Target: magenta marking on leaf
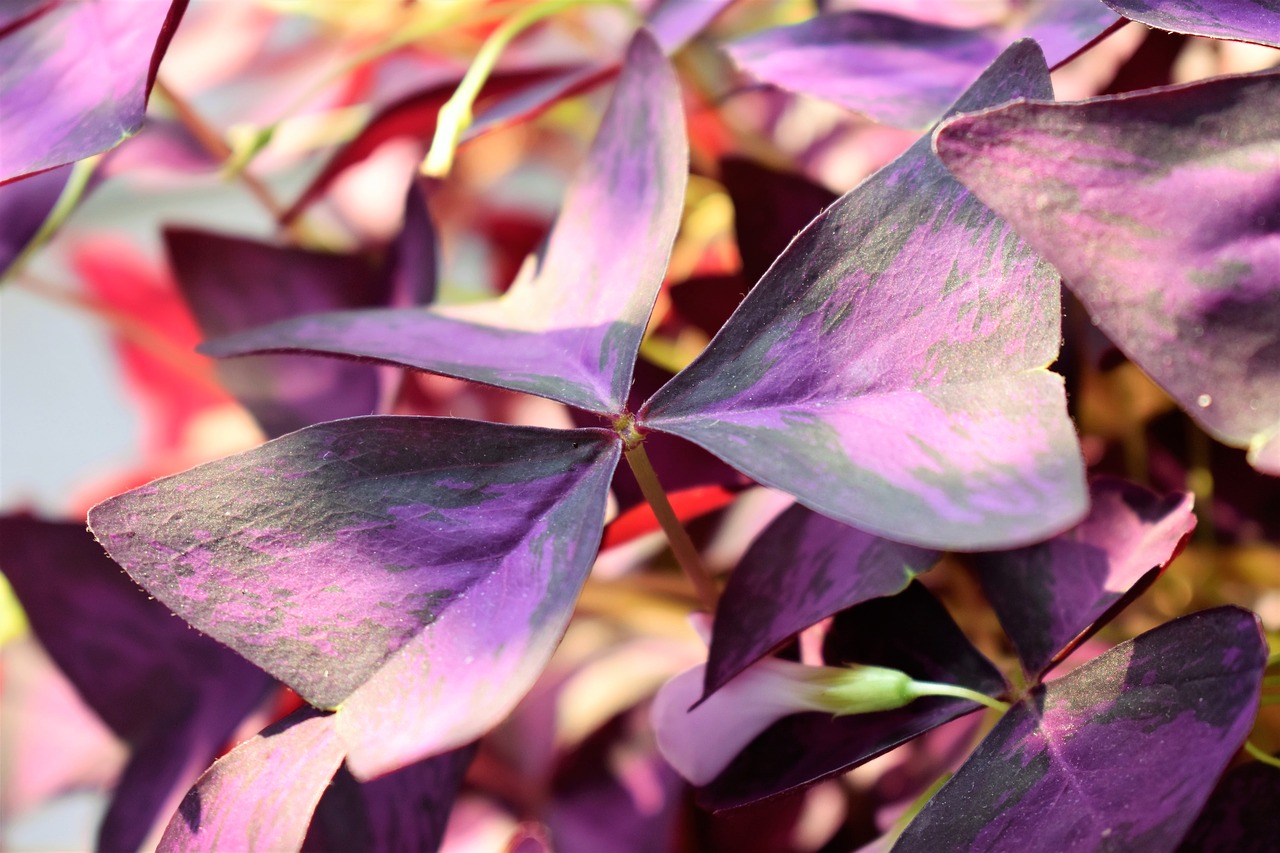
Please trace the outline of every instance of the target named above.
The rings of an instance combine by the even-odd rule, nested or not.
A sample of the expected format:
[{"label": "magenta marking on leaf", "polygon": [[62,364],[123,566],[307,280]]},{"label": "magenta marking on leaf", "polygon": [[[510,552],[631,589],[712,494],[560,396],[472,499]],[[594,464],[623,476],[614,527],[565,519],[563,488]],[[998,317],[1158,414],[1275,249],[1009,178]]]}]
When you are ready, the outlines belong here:
[{"label": "magenta marking on leaf", "polygon": [[1274,214],[1280,193],[1280,73],[1267,72],[1073,104],[1022,103],[953,119],[936,132],[936,147],[947,166],[1054,263],[1096,321],[1118,346],[1172,395],[1192,418],[1223,443],[1252,448],[1251,463],[1266,473],[1280,474],[1273,443],[1280,424],[1280,220]]},{"label": "magenta marking on leaf", "polygon": [[706,671],[705,698],[753,663],[800,631],[837,612],[867,600],[901,592],[915,575],[930,569],[941,554],[884,540],[814,513],[798,504],[785,512],[762,532],[734,571],[718,605]]},{"label": "magenta marking on leaf", "polygon": [[760,80],[790,90],[827,99],[893,126],[923,128],[939,118],[947,109],[1009,45],[1022,38],[1033,38],[1040,44],[1051,67],[1067,59],[1104,32],[1117,18],[1096,0],[1036,0],[1011,13],[1007,21],[982,27],[961,29],[880,14],[855,11],[831,12],[795,25],[776,28],[730,44],[727,50],[739,66]]},{"label": "magenta marking on leaf", "polygon": [[133,0],[127,3],[62,0],[40,13],[14,22],[0,37],[0,136],[0,182],[81,159],[112,147],[139,130],[157,65],[186,7],[186,0]]},{"label": "magenta marking on leaf", "polygon": [[1254,717],[1267,651],[1256,615],[1230,606],[1183,617],[1121,645],[1062,678],[1034,690],[1012,708],[959,771],[910,824],[893,849],[903,851],[963,848],[1022,850],[1030,837],[1045,849],[1085,849],[1170,850],[1175,847],[1210,794],[1217,777],[1248,734]]},{"label": "magenta marking on leaf", "polygon": [[[788,491],[819,512],[889,538],[929,547],[980,549],[1032,542],[1076,522],[1086,510],[1082,465],[1073,427],[1066,415],[1061,381],[1042,370],[1059,347],[1058,278],[999,219],[949,176],[922,140],[900,158],[841,199],[801,232],[696,361],[653,396],[641,414],[644,425],[679,435],[705,447],[761,482]],[[961,110],[1050,91],[1044,62],[1034,44],[1021,41],[996,62],[955,108]]]},{"label": "magenta marking on leaf", "polygon": [[1280,8],[1271,0],[1232,0],[1228,2],[1206,3],[1201,0],[1101,0],[1108,6],[1125,17],[1148,25],[1173,32],[1280,47]]},{"label": "magenta marking on leaf", "polygon": [[500,301],[428,310],[413,309],[325,314],[258,329],[210,343],[203,350],[218,357],[268,351],[306,351],[375,359],[535,394],[604,414],[621,413],[644,328],[660,286],[682,212],[688,157],[677,81],[656,43],[642,31],[633,42],[612,102],[585,164],[574,178],[536,271],[518,280]]},{"label": "magenta marking on leaf", "polygon": [[974,562],[983,588],[1030,675],[1040,676],[1096,630],[1118,608],[1147,587],[1177,553],[1195,526],[1190,494],[1160,496],[1141,486],[1105,477],[1091,484],[1091,513],[1078,526],[1044,543],[1017,550],[975,555]]}]

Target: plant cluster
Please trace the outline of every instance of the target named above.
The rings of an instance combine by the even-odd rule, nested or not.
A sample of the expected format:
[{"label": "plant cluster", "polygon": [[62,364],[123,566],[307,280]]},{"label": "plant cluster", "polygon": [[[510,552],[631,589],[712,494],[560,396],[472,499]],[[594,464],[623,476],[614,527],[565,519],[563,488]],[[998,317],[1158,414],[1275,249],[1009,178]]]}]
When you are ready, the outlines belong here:
[{"label": "plant cluster", "polygon": [[[0,269],[15,286],[50,294],[34,267],[57,248],[99,293],[79,299],[119,334],[124,364],[150,405],[156,464],[88,511],[88,524],[0,517],[0,562],[35,637],[129,752],[97,835],[101,849],[459,849],[636,850],[1265,849],[1277,836],[1276,606],[1280,560],[1280,72],[1272,68],[1176,83],[1184,55],[1247,42],[1275,66],[1280,14],[1271,2],[1041,0],[984,6],[921,2],[897,13],[744,0],[562,0],[301,5],[312,39],[270,52],[282,13],[245,4],[236,26],[258,33],[265,60],[243,59],[248,82],[267,86],[286,70],[313,82],[293,102],[223,133],[166,79],[187,28],[230,14],[178,0],[26,0],[1,14]],[[104,186],[156,171],[177,185],[217,179],[248,190],[270,216],[269,241],[169,222],[162,240],[181,306],[144,262],[75,234],[76,213]],[[594,126],[547,230],[504,213],[480,177],[508,135],[573,132]],[[237,400],[268,440],[212,461],[183,452],[197,415]],[[477,299],[450,285],[467,240],[479,241],[499,290]],[[372,184],[391,225],[367,227],[342,196],[376,162],[396,178]],[[325,161],[288,150],[301,120],[321,114],[345,128]],[[817,144],[796,144],[785,114],[836,128]],[[863,154],[865,169],[841,180],[822,147]],[[1093,73],[1080,101],[1054,101],[1072,69]],[[271,177],[302,169],[306,183],[285,206]],[[690,614],[705,642],[705,659],[680,626]],[[1185,593],[1176,604],[1150,602],[1170,582]],[[440,59],[452,49],[468,60],[464,74]]]}]

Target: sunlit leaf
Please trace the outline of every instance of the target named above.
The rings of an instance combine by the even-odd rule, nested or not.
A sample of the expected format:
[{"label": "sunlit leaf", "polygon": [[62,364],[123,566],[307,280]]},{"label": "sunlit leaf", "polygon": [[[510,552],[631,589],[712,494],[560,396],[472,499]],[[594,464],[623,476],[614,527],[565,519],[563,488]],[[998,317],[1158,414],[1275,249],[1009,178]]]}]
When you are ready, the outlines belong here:
[{"label": "sunlit leaf", "polygon": [[[974,550],[1030,543],[1068,527],[1083,515],[1086,501],[1081,459],[1059,378],[1043,369],[1056,355],[1060,338],[1058,277],[1004,223],[950,177],[922,139],[904,155],[842,198],[801,232],[698,359],[656,394],[641,415],[644,426],[690,438],[761,482],[788,491],[819,512],[889,538],[926,546]],[[1049,83],[1042,57],[1032,42],[1019,42],[989,69],[956,109],[970,109],[1020,96],[1049,96]]]},{"label": "sunlit leaf", "polygon": [[1024,849],[1030,838],[1040,850],[1101,849],[1161,851],[1174,849],[1212,791],[1219,774],[1244,740],[1253,721],[1267,651],[1256,615],[1237,608],[1220,608],[1183,617],[1123,644],[1047,686],[1036,687],[999,722],[966,763],[905,830],[894,851],[932,851],[946,849]]},{"label": "sunlit leaf", "polygon": [[599,430],[548,430],[435,418],[369,417],[321,424],[113,498],[90,511],[90,525],[104,546],[145,588],[191,623],[270,671],[317,707],[342,707],[336,720],[353,772],[363,779],[472,740],[503,717],[531,684],[559,640],[599,543],[607,485],[619,452],[615,435]]},{"label": "sunlit leaf", "polygon": [[616,415],[623,407],[644,328],[663,276],[683,206],[688,157],[677,82],[665,58],[648,35],[641,33],[632,44],[624,72],[587,160],[569,188],[545,252],[534,275],[518,280],[503,298],[493,302],[448,308],[349,312],[308,317],[225,338],[204,347],[212,355],[225,356],[267,351],[306,351],[371,358],[535,394],[594,411]]},{"label": "sunlit leaf", "polygon": [[113,147],[139,130],[157,67],[187,5],[187,0],[62,0],[44,5],[0,31],[0,151],[0,182],[81,159]]},{"label": "sunlit leaf", "polygon": [[1216,439],[1251,449],[1251,462],[1265,473],[1280,474],[1280,216],[1280,73],[1270,72],[1070,104],[1024,103],[954,119],[937,132],[937,148],[946,165],[1054,264],[1103,330]]},{"label": "sunlit leaf", "polygon": [[973,558],[984,590],[1030,675],[1041,675],[1056,660],[1061,659],[1128,601],[1147,587],[1177,553],[1195,526],[1191,494],[1160,496],[1140,486],[1115,479],[1099,479],[1091,485],[1091,513],[1078,526],[1046,542],[1018,550],[980,554]]},{"label": "sunlit leaf", "polygon": [[802,630],[835,613],[870,599],[900,593],[915,576],[934,566],[940,553],[891,542],[814,513],[801,505],[790,508],[761,533],[732,574],[717,609],[707,665],[706,690],[707,696],[755,661]]},{"label": "sunlit leaf", "polygon": [[779,87],[829,100],[896,127],[925,128],[942,114],[1009,45],[1024,37],[1038,41],[1051,67],[1064,61],[1102,34],[1117,18],[1097,0],[1036,0],[1018,4],[1005,21],[981,27],[963,29],[873,13],[850,11],[828,13],[795,25],[773,29],[730,44],[728,49],[735,62],[754,77]]}]

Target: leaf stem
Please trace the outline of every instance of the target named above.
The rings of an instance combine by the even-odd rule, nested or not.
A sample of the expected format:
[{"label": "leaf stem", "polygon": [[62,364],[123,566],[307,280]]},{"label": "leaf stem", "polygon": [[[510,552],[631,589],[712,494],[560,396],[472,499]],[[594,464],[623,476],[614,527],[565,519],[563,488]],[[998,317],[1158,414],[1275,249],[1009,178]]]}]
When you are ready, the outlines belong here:
[{"label": "leaf stem", "polygon": [[1244,744],[1244,749],[1246,753],[1260,762],[1269,765],[1273,767],[1280,768],[1280,759],[1267,753],[1258,747],[1251,741],[1247,740]]},{"label": "leaf stem", "polygon": [[1007,703],[993,698],[977,691],[957,685],[933,682],[912,681],[912,689],[919,697],[930,696],[946,696],[967,699],[981,704],[994,710],[1004,713],[1008,711],[1011,706]]},{"label": "leaf stem", "polygon": [[720,592],[669,501],[665,491],[661,485],[643,447],[642,439],[633,444],[624,433],[625,457],[644,495],[667,538],[675,558],[692,583],[698,596],[708,613],[714,613]]},{"label": "leaf stem", "polygon": [[0,282],[18,275],[32,256],[47,242],[77,207],[88,187],[91,178],[102,156],[100,154],[75,162],[70,171],[67,181],[54,205],[37,231],[14,259],[7,269],[0,270]]},{"label": "leaf stem", "polygon": [[534,24],[567,8],[590,5],[608,5],[635,11],[629,0],[543,0],[512,16],[495,29],[481,47],[454,94],[441,108],[433,141],[421,167],[422,174],[429,177],[444,178],[451,170],[455,152],[462,135],[471,124],[473,117],[472,109],[481,90],[493,71],[502,52],[520,34]]}]

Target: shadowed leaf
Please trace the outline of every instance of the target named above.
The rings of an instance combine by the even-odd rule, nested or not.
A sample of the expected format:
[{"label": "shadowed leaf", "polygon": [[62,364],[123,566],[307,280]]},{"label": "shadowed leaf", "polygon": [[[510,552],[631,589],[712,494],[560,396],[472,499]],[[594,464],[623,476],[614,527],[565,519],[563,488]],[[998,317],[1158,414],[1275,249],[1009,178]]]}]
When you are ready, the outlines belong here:
[{"label": "shadowed leaf", "polygon": [[1176,555],[1195,526],[1191,494],[1161,496],[1140,486],[1115,479],[1098,479],[1091,486],[1091,512],[1080,525],[1044,543],[1017,550],[976,555],[974,561],[982,587],[1030,675],[1040,676],[1056,661],[1061,660],[1121,607],[1149,585]]},{"label": "shadowed leaf", "polygon": [[925,128],[939,117],[1009,45],[1024,37],[1038,41],[1051,68],[1064,61],[1101,35],[1117,18],[1097,0],[1031,0],[1000,24],[960,29],[874,13],[851,11],[828,13],[795,25],[773,29],[730,44],[727,49],[736,63],[754,77],[782,88],[829,100],[895,127]]},{"label": "shadowed leaf", "polygon": [[130,0],[126,2],[95,2],[91,0],[63,0],[49,3],[0,32],[0,152],[0,182],[75,161],[110,148],[139,131],[156,69],[187,5],[187,0]]},{"label": "shadowed leaf", "polygon": [[1108,6],[1127,18],[1172,32],[1248,42],[1280,47],[1280,7],[1272,0],[1221,0],[1211,3],[1200,0],[1101,0]]},{"label": "shadowed leaf", "polygon": [[546,430],[437,418],[369,417],[324,423],[113,498],[90,511],[90,526],[108,550],[145,588],[187,620],[277,676],[315,706],[342,709],[336,719],[353,773],[363,779],[470,741],[503,717],[538,674],[560,638],[599,543],[607,485],[619,453],[616,436],[600,430]]},{"label": "shadowed leaf", "polygon": [[1045,850],[1098,849],[1161,851],[1174,849],[1211,793],[1218,775],[1249,733],[1255,713],[1267,650],[1256,615],[1230,606],[1182,617],[1121,645],[1048,685],[1034,688],[997,725],[958,772],[905,830],[894,851],[933,851],[943,849],[1023,850],[1030,844]]},{"label": "shadowed leaf", "polygon": [[1249,845],[1266,844],[1265,838],[1280,839],[1280,811],[1275,807],[1280,801],[1280,774],[1277,769],[1255,761],[1233,768],[1225,774],[1179,848],[1180,853],[1203,853],[1265,849]]},{"label": "shadowed leaf", "polygon": [[[782,489],[819,512],[889,538],[926,546],[974,550],[1033,542],[1075,523],[1086,510],[1083,470],[1074,430],[1066,415],[1061,379],[1042,368],[1054,359],[1060,338],[1058,277],[1005,224],[949,176],[922,139],[904,155],[843,197],[801,232],[696,361],[655,394],[641,415],[644,426],[679,435],[701,445],[766,485]],[[1043,58],[1032,42],[1019,42],[989,69],[956,109],[970,109],[1020,96],[1050,94]]]},{"label": "shadowed leaf", "polygon": [[1251,463],[1266,473],[1280,474],[1280,216],[1280,74],[1272,71],[1072,104],[1022,103],[952,120],[937,131],[937,150],[949,169],[1010,222],[1056,267],[1102,329],[1209,433],[1226,444],[1251,448]]},{"label": "shadowed leaf", "polygon": [[648,35],[641,33],[632,45],[614,97],[587,160],[571,184],[537,271],[517,281],[503,298],[489,303],[445,308],[350,312],[313,316],[262,328],[207,344],[203,350],[217,357],[267,351],[306,351],[376,359],[543,396],[596,412],[615,414],[622,410],[642,334],[663,276],[682,210],[688,158],[677,82],[665,58]]}]

